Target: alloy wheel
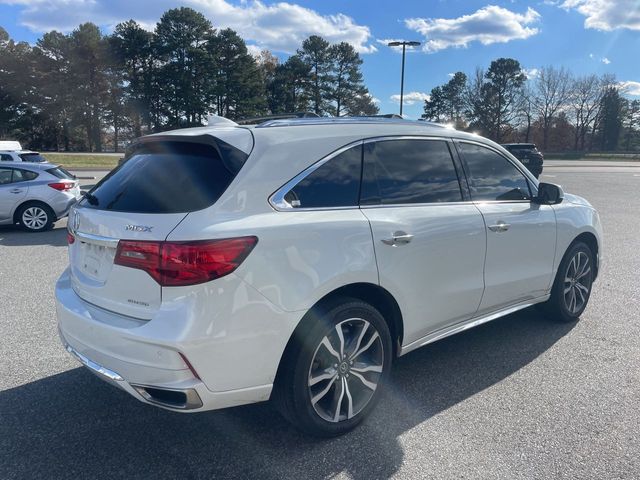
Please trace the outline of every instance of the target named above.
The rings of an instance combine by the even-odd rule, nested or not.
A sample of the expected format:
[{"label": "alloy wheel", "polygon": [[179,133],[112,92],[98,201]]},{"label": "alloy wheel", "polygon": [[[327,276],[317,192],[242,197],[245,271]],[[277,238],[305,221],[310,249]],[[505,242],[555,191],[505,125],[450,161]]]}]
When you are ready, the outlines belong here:
[{"label": "alloy wheel", "polygon": [[308,391],[314,411],[323,419],[334,423],[351,419],[363,410],[374,395],[383,372],[384,362],[384,350],[382,340],[378,332],[372,324],[361,318],[350,318],[339,323],[324,337],[316,349],[308,374]]},{"label": "alloy wheel", "polygon": [[32,230],[38,230],[43,228],[47,223],[49,218],[47,212],[43,208],[36,206],[31,206],[24,211],[22,215],[22,223],[28,228]]},{"label": "alloy wheel", "polygon": [[572,314],[576,314],[584,308],[588,299],[591,286],[591,267],[589,257],[584,251],[578,251],[571,260],[568,265],[563,284],[563,292],[565,305],[568,311]]}]

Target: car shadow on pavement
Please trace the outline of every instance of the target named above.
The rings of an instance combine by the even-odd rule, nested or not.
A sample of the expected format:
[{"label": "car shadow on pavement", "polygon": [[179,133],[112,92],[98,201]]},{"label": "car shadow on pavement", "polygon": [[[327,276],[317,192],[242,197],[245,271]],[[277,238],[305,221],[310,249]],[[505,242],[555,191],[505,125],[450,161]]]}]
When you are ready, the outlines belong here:
[{"label": "car shadow on pavement", "polygon": [[40,245],[63,246],[67,246],[66,227],[66,222],[64,219],[55,223],[53,229],[42,232],[28,232],[24,231],[18,226],[0,226],[0,246],[36,246]]},{"label": "car shadow on pavement", "polygon": [[[97,478],[326,478],[343,472],[356,479],[386,478],[399,471],[405,453],[398,437],[439,413],[508,377],[537,358],[572,329],[573,325],[550,323],[536,309],[528,309],[420,349],[397,360],[389,387],[373,415],[353,432],[338,438],[323,440],[305,436],[286,423],[268,403],[189,415],[174,413],[145,405],[97,379],[85,369],[78,368],[21,386],[0,393],[0,478],[7,478]],[[427,451],[438,439],[428,439],[421,454],[441,456],[443,452]]]}]

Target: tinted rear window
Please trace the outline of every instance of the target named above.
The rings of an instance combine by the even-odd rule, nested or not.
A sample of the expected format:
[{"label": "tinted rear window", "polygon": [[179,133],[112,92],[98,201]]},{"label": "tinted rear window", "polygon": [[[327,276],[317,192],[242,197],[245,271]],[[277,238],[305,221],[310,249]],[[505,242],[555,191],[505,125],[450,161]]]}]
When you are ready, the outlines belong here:
[{"label": "tinted rear window", "polygon": [[58,178],[63,179],[76,179],[75,175],[72,174],[63,168],[61,167],[54,167],[56,168],[47,169],[46,172]]},{"label": "tinted rear window", "polygon": [[94,187],[82,201],[83,206],[104,210],[141,213],[177,213],[201,210],[215,203],[235,177],[239,169],[237,162],[224,162],[215,146],[186,142],[163,141],[144,144],[136,149],[129,158]]},{"label": "tinted rear window", "polygon": [[358,145],[339,154],[322,165],[310,174],[286,194],[285,200],[295,208],[323,208],[357,206],[360,185],[361,169],[362,146]]},{"label": "tinted rear window", "polygon": [[18,154],[23,161],[28,162],[38,162],[38,163],[48,161],[44,157],[37,153],[26,153],[22,154]]}]

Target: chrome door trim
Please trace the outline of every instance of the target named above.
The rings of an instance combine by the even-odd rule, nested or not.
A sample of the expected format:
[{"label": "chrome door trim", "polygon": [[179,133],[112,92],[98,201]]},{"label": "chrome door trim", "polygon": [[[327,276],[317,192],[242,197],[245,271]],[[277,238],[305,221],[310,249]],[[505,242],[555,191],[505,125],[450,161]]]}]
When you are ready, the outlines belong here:
[{"label": "chrome door trim", "polygon": [[474,317],[459,323],[454,324],[431,333],[415,341],[401,347],[400,356],[423,346],[437,341],[477,326],[516,312],[536,304],[548,300],[550,293],[543,296],[522,302],[478,317]]}]

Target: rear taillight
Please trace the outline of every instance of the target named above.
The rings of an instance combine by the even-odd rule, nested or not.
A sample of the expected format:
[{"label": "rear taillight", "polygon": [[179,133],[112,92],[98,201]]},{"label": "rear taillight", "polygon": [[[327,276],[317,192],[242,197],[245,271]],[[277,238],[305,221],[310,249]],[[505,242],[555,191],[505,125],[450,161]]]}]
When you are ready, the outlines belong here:
[{"label": "rear taillight", "polygon": [[56,182],[54,183],[49,183],[48,186],[55,189],[59,191],[66,191],[70,190],[75,186],[75,182]]},{"label": "rear taillight", "polygon": [[69,245],[73,244],[75,241],[75,237],[71,232],[67,230],[67,241]]},{"label": "rear taillight", "polygon": [[215,240],[184,242],[164,242],[120,240],[117,247],[114,263],[122,266],[144,270],[162,286],[181,286],[192,285],[207,282],[224,276],[232,272],[240,265],[253,249],[258,240],[255,236],[243,237]]}]

